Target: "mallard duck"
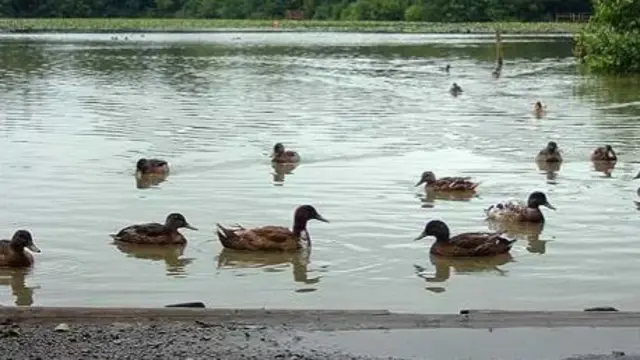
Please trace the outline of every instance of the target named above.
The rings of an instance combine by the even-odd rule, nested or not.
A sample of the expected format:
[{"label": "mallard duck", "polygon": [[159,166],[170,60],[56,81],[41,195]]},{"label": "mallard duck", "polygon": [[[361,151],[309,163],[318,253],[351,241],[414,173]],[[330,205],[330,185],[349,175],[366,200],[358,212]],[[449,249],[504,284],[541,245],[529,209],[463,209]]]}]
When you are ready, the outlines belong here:
[{"label": "mallard duck", "polygon": [[443,70],[447,73],[451,72],[450,71],[450,67],[451,68],[450,64],[447,64],[444,68]]},{"label": "mallard duck", "polygon": [[13,235],[11,240],[0,240],[0,267],[7,267],[18,268],[29,267],[33,265],[34,261],[33,255],[24,250],[27,249],[36,253],[40,253],[40,249],[34,245],[31,233],[26,230],[18,230]]},{"label": "mallard duck", "polygon": [[546,221],[539,207],[540,206],[544,206],[555,211],[557,209],[549,203],[545,194],[539,191],[536,191],[531,193],[526,204],[516,200],[510,200],[492,205],[485,210],[485,213],[488,219],[492,220],[510,222],[527,222],[538,223]]},{"label": "mallard duck", "polygon": [[456,83],[454,82],[449,90],[452,95],[456,96],[462,93],[463,91],[461,87]]},{"label": "mallard duck", "polygon": [[480,184],[471,181],[469,177],[444,177],[437,180],[434,173],[430,171],[426,171],[422,173],[420,181],[415,185],[416,187],[424,183],[427,190],[432,190],[440,192],[474,192],[476,187]]},{"label": "mallard duck", "polygon": [[295,210],[294,217],[294,221],[292,229],[280,226],[266,226],[250,229],[237,225],[237,229],[228,229],[219,224],[216,224],[218,228],[217,235],[223,247],[236,250],[281,251],[294,251],[302,248],[301,240],[305,240],[307,244],[310,244],[310,237],[306,228],[308,220],[313,219],[328,223],[329,221],[322,217],[312,205],[302,205]]},{"label": "mallard duck", "polygon": [[557,143],[551,140],[544,149],[540,150],[536,158],[536,162],[562,162],[562,158],[561,154],[558,149]]},{"label": "mallard duck", "polygon": [[437,239],[432,245],[430,249],[431,254],[448,257],[469,257],[492,256],[509,252],[515,240],[511,240],[505,237],[500,233],[490,232],[476,232],[462,233],[450,238],[450,231],[447,225],[443,222],[439,220],[432,220],[427,223],[423,231],[414,241],[422,239],[428,236],[433,236]]},{"label": "mallard duck", "polygon": [[116,241],[126,243],[156,245],[167,245],[186,244],[187,240],[178,230],[180,228],[187,228],[193,230],[198,230],[197,228],[190,225],[182,214],[178,213],[172,213],[167,216],[164,224],[156,223],[149,223],[132,225],[122,229],[116,234],[109,235]]},{"label": "mallard duck", "polygon": [[167,162],[163,160],[157,159],[150,159],[142,158],[137,161],[136,168],[136,174],[141,175],[152,175],[150,174],[159,175],[167,175],[169,171],[169,167]]},{"label": "mallard duck", "polygon": [[534,108],[533,110],[534,114],[538,117],[541,117],[544,113],[544,108],[543,104],[539,101],[538,101],[534,104]]},{"label": "mallard duck", "polygon": [[591,155],[591,160],[594,161],[617,161],[617,157],[615,152],[611,146],[607,144],[603,147],[599,147],[594,150]]},{"label": "mallard duck", "polygon": [[272,157],[272,162],[281,163],[297,163],[300,161],[300,157],[298,153],[294,151],[290,150],[285,150],[283,143],[277,143],[274,145]]}]

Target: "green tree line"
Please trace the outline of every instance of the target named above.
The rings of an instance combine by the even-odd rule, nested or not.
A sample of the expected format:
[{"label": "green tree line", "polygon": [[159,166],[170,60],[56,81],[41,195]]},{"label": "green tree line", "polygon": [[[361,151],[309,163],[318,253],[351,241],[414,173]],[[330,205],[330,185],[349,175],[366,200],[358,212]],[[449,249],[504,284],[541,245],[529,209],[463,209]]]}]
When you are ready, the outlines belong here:
[{"label": "green tree line", "polygon": [[591,0],[0,0],[0,17],[177,17],[239,19],[279,19],[285,17],[286,10],[299,10],[304,12],[304,17],[308,19],[325,20],[361,20],[462,22],[467,21],[538,21],[551,20],[556,13],[580,13],[592,11]]}]

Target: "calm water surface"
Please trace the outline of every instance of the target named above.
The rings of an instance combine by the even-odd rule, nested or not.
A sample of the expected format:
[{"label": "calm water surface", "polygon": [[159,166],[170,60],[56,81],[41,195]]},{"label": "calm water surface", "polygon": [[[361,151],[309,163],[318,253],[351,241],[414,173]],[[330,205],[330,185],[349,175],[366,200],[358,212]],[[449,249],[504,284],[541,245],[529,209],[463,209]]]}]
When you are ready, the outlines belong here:
[{"label": "calm water surface", "polygon": [[[635,204],[637,183],[630,179],[640,167],[640,83],[634,79],[585,78],[575,69],[570,40],[547,37],[506,38],[504,76],[492,79],[495,51],[492,37],[415,35],[280,33],[267,34],[188,34],[107,35],[3,35],[0,39],[0,236],[7,238],[18,228],[30,228],[41,251],[31,272],[0,272],[0,303],[26,305],[156,306],[183,301],[202,301],[213,307],[327,308],[383,308],[400,311],[453,312],[465,308],[538,309],[581,309],[587,306],[607,305],[640,311],[640,245]],[[519,239],[510,258],[468,262],[429,259],[429,242],[413,242],[428,219],[446,220],[453,232],[488,230],[482,209],[496,201],[526,197],[533,190],[544,190],[558,211],[543,210],[548,220],[542,231],[511,229]],[[310,222],[313,245],[311,257],[246,255],[223,251],[213,231],[216,222],[249,226],[268,224],[290,225],[295,206],[311,202],[331,223]],[[114,246],[107,235],[135,222],[161,221],[172,211],[182,212],[200,231],[183,230],[189,241],[187,248],[152,252]],[[423,189],[412,187],[425,169],[442,176],[468,175],[482,182],[476,197],[462,201],[424,198]],[[137,189],[132,169],[141,156],[168,158],[173,170],[167,181],[151,188]],[[302,153],[303,163],[289,174],[277,174],[271,166],[268,154],[277,140]],[[532,157],[551,139],[558,141],[566,159],[555,178],[538,169]],[[608,141],[618,150],[620,160],[610,176],[596,170],[588,160],[589,150]],[[537,120],[530,111],[536,99],[548,105],[548,115]],[[455,99],[446,90],[455,80],[466,90]],[[453,66],[450,75],[439,70],[448,62]]]}]

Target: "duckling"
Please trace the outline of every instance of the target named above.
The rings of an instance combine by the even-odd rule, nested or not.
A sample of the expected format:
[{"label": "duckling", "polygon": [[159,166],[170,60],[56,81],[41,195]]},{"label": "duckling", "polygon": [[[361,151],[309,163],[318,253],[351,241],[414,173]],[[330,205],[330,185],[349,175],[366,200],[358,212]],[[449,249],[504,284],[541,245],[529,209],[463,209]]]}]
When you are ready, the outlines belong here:
[{"label": "duckling", "polygon": [[511,200],[492,205],[485,210],[486,217],[490,220],[509,222],[519,222],[540,223],[545,221],[544,216],[538,206],[544,206],[555,211],[557,209],[549,203],[545,194],[539,191],[535,191],[530,194],[526,205],[516,200]]},{"label": "duckling", "polygon": [[541,117],[544,113],[544,108],[543,104],[539,101],[537,101],[534,106],[533,112],[537,117]]},{"label": "duckling", "polygon": [[449,90],[452,95],[456,96],[462,93],[463,91],[461,87],[456,83],[454,82]]},{"label": "duckling", "polygon": [[426,190],[432,190],[442,192],[460,191],[475,192],[475,188],[480,184],[470,181],[471,177],[444,177],[436,180],[435,174],[429,170],[422,173],[420,181],[414,186],[418,186],[424,183]]},{"label": "duckling", "polygon": [[169,171],[169,167],[167,162],[163,160],[157,159],[150,159],[142,158],[137,161],[136,168],[136,175],[150,175],[152,174],[157,175],[167,175]]},{"label": "duckling", "polygon": [[310,237],[306,227],[309,220],[313,219],[328,223],[329,221],[320,215],[314,207],[310,205],[302,205],[295,210],[292,230],[281,226],[266,226],[250,229],[237,225],[237,229],[228,229],[219,224],[216,224],[218,228],[217,234],[220,242],[226,248],[238,250],[265,251],[280,251],[285,252],[298,250],[302,248],[301,240],[304,240],[310,246]]},{"label": "duckling", "polygon": [[428,236],[433,236],[437,239],[432,245],[430,249],[431,254],[448,257],[470,257],[493,256],[509,252],[513,244],[516,240],[511,240],[505,237],[500,233],[484,232],[476,232],[462,233],[450,238],[450,231],[447,225],[443,222],[439,220],[432,220],[427,223],[423,231],[414,241],[422,239]]},{"label": "duckling", "polygon": [[297,163],[300,161],[300,157],[298,153],[294,151],[290,150],[285,150],[283,143],[277,143],[274,145],[272,157],[272,162],[281,163]]},{"label": "duckling", "polygon": [[557,143],[553,141],[550,141],[545,148],[541,150],[536,157],[536,162],[562,162],[562,157],[558,149]]},{"label": "duckling", "polygon": [[187,240],[178,230],[180,228],[187,228],[193,230],[198,230],[197,228],[190,225],[182,214],[178,213],[171,213],[166,217],[165,224],[155,223],[149,223],[133,225],[123,228],[116,234],[109,235],[116,241],[126,243],[156,245],[171,245],[186,244]]},{"label": "duckling", "polygon": [[617,157],[615,152],[611,146],[607,144],[603,147],[599,147],[594,150],[591,155],[591,160],[594,161],[617,161]]},{"label": "duckling", "polygon": [[34,260],[33,255],[24,251],[27,249],[33,252],[37,253],[41,252],[39,248],[35,246],[30,232],[26,230],[18,230],[13,235],[11,240],[0,240],[0,267],[4,267],[21,268],[33,266]]}]

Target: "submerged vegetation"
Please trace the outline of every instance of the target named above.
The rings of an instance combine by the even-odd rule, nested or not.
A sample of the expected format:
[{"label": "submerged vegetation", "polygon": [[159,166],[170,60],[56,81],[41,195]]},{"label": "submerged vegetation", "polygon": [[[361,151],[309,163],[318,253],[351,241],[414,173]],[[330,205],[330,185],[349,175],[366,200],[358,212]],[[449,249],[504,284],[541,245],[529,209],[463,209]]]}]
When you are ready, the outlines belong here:
[{"label": "submerged vegetation", "polygon": [[211,19],[119,18],[39,18],[35,19],[27,18],[0,18],[0,31],[19,32],[89,31],[94,32],[127,32],[150,31],[212,31],[230,29],[262,29],[269,30],[275,27],[284,30],[297,30],[379,32],[434,33],[494,33],[497,28],[506,33],[578,33],[582,28],[584,24],[576,23],[550,22],[473,22],[451,23],[410,22],[388,21],[359,21],[279,20],[276,25],[273,20],[233,20]]},{"label": "submerged vegetation", "polygon": [[622,74],[635,73],[640,73],[640,21],[637,20],[640,13],[640,0],[595,0],[595,13],[588,25],[577,37],[575,53],[588,70],[598,73]]}]

